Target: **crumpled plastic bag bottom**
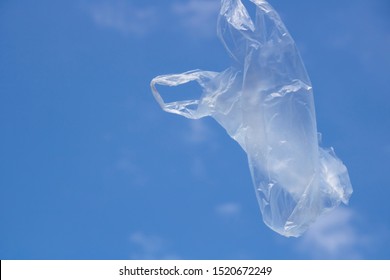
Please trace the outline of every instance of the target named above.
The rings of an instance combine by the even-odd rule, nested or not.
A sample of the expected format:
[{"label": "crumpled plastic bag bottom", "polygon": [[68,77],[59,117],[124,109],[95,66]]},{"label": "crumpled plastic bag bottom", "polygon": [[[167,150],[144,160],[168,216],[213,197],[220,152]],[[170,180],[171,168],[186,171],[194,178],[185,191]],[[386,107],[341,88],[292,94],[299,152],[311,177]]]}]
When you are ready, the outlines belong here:
[{"label": "crumpled plastic bag bottom", "polygon": [[[294,42],[275,10],[265,0],[250,0],[256,6],[256,15],[253,20],[240,0],[222,0],[217,33],[233,60],[233,65],[222,72],[217,72],[196,70],[178,74],[164,75],[154,78],[151,83],[152,92],[163,110],[194,119],[212,116],[242,148],[246,152],[253,182],[264,221],[270,228],[284,236],[300,236],[319,215],[336,207],[342,202],[347,204],[352,191],[347,169],[332,149],[319,148],[318,142],[312,86]],[[176,86],[196,80],[202,89],[202,94],[199,99],[165,103],[155,85]]]}]

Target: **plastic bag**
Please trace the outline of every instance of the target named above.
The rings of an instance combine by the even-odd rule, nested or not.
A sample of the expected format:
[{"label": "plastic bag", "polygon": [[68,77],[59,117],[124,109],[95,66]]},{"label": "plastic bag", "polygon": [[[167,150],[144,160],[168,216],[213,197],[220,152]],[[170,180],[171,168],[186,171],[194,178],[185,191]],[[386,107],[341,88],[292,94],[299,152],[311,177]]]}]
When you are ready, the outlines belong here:
[{"label": "plastic bag", "polygon": [[[217,29],[218,36],[233,59],[233,66],[220,73],[196,70],[180,74],[158,76],[151,81],[152,93],[164,111],[195,119],[210,116],[223,126],[231,137],[238,142],[247,155],[255,190],[265,224],[275,231],[285,236],[300,236],[320,214],[337,206],[342,202],[347,204],[352,191],[347,169],[334,153],[332,149],[319,148],[312,89],[310,81],[294,42],[277,13],[265,0],[250,0],[256,7],[256,15],[253,21],[240,0],[222,0]],[[199,99],[165,103],[156,88],[156,84],[167,86],[177,86],[192,81],[197,81],[204,91]]]}]

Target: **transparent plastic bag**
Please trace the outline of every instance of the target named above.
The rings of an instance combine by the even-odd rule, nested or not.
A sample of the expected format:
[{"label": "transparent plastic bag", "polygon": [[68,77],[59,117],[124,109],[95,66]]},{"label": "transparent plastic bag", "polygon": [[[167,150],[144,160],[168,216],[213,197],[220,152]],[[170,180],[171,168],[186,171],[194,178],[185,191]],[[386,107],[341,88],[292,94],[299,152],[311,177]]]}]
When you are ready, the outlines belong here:
[{"label": "transparent plastic bag", "polygon": [[[249,0],[257,7],[254,21],[240,0],[222,0],[217,32],[220,39],[233,59],[233,66],[220,73],[209,71],[196,70],[178,74],[158,76],[151,81],[152,93],[164,111],[195,119],[210,116],[223,126],[231,137],[238,142],[246,153],[257,197],[265,224],[275,231],[285,236],[300,236],[320,214],[336,207],[342,202],[347,204],[352,191],[347,169],[334,153],[332,149],[319,148],[312,89],[310,81],[294,42],[277,13],[265,0]],[[200,99],[165,103],[155,85],[176,86],[196,80],[203,90]]]}]

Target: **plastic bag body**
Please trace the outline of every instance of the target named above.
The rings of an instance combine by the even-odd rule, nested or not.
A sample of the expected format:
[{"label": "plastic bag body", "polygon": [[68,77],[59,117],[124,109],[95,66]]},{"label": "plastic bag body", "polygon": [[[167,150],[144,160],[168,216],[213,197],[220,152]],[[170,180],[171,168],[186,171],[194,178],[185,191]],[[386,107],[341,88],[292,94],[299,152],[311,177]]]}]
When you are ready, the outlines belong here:
[{"label": "plastic bag body", "polygon": [[[312,86],[294,42],[277,13],[265,0],[250,0],[256,7],[256,15],[253,20],[240,0],[222,0],[217,33],[233,60],[233,65],[221,73],[197,70],[179,74],[158,76],[151,81],[152,92],[163,110],[194,119],[210,116],[223,126],[231,137],[238,142],[248,156],[248,162],[255,190],[264,221],[271,229],[285,236],[300,236],[320,214],[337,206],[342,202],[347,203],[352,191],[347,169],[335,155],[332,149],[319,148],[318,142]],[[203,90],[200,99],[165,103],[156,88],[156,84],[170,86],[177,86],[192,81],[197,81]]]}]

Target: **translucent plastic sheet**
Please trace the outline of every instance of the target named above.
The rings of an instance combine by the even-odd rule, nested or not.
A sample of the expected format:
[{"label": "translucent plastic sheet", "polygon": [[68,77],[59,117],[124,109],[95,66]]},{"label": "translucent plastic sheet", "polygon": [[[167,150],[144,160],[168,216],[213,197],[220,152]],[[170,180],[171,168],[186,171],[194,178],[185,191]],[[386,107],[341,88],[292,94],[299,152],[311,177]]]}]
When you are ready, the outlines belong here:
[{"label": "translucent plastic sheet", "polygon": [[[334,153],[332,149],[319,148],[311,83],[294,42],[277,13],[265,0],[250,0],[256,7],[256,14],[253,20],[240,0],[222,0],[217,32],[220,39],[233,59],[233,66],[220,73],[196,70],[180,74],[164,75],[154,78],[151,83],[152,92],[163,110],[193,119],[212,116],[242,148],[246,152],[255,190],[264,221],[270,228],[284,236],[300,236],[320,214],[338,206],[340,202],[347,203],[352,192],[347,169]],[[200,99],[165,103],[156,88],[156,84],[167,86],[177,86],[192,81],[197,81],[203,90]]]}]

